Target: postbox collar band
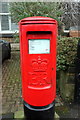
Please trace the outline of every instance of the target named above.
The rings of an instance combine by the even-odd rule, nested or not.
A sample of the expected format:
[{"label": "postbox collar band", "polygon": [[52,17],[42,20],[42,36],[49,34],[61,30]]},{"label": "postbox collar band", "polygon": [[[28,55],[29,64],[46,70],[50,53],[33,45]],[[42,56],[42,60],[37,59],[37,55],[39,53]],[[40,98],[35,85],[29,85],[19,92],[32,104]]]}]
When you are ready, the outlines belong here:
[{"label": "postbox collar band", "polygon": [[26,107],[31,110],[38,111],[42,111],[47,110],[55,106],[55,101],[48,105],[44,106],[34,106],[27,104],[25,101],[23,102],[25,106]]}]

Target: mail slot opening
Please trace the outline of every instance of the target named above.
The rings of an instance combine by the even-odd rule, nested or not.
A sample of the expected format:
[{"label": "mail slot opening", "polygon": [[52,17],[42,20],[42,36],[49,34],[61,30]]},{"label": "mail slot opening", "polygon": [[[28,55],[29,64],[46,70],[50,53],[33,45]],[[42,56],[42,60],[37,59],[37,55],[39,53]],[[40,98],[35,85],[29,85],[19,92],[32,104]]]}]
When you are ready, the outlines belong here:
[{"label": "mail slot opening", "polygon": [[51,34],[53,32],[49,31],[28,31],[27,34]]},{"label": "mail slot opening", "polygon": [[29,41],[28,45],[29,43],[29,54],[49,54],[50,52],[50,39],[30,39],[27,41]]}]

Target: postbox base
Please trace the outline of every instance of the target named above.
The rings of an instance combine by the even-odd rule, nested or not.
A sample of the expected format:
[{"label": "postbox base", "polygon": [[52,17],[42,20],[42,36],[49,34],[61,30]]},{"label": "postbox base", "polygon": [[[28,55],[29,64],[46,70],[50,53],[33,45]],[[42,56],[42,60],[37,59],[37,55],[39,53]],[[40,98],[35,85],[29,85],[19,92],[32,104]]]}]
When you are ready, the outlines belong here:
[{"label": "postbox base", "polygon": [[53,102],[53,103],[43,107],[32,106],[24,102],[24,110],[25,120],[54,120],[54,112],[55,106],[55,102]]}]

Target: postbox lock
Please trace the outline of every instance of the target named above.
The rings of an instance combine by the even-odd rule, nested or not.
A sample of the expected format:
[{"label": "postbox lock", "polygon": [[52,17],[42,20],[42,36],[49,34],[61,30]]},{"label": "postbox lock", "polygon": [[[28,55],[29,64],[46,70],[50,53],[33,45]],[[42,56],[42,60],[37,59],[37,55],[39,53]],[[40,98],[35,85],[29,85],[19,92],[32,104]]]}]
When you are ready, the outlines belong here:
[{"label": "postbox lock", "polygon": [[51,69],[54,70],[54,68]]}]

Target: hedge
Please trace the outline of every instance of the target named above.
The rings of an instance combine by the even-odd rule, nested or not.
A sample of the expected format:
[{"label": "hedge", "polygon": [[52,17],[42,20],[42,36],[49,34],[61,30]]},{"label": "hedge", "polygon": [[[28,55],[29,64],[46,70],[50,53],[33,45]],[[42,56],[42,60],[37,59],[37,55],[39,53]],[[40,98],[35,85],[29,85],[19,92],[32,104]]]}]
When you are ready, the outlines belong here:
[{"label": "hedge", "polygon": [[80,38],[70,37],[63,37],[59,36],[57,42],[57,71],[64,70],[66,70],[69,66],[73,66],[75,63],[75,61],[77,53],[77,48],[78,40],[80,40]]}]

